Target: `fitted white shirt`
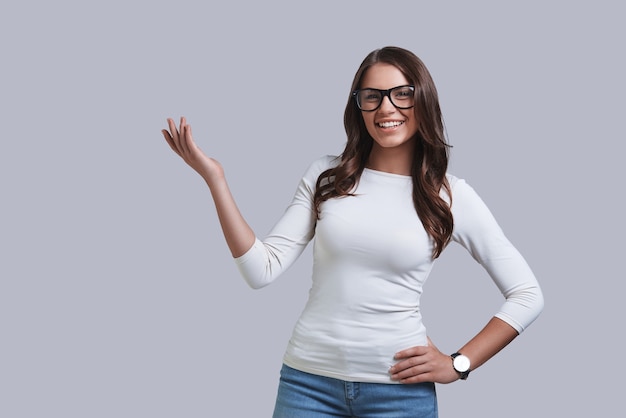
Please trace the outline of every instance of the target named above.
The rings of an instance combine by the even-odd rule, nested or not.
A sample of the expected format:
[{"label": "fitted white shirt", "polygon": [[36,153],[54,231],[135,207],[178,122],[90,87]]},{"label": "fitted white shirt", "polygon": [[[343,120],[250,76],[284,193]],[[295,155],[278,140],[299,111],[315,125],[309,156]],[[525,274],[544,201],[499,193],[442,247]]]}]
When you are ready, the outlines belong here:
[{"label": "fitted white shirt", "polygon": [[[418,217],[412,199],[412,177],[365,169],[352,196],[330,199],[322,203],[320,220],[316,220],[313,203],[316,182],[320,173],[338,163],[337,157],[327,156],[315,161],[304,174],[292,201],[279,221],[262,241],[257,238],[251,249],[235,260],[241,273],[251,287],[258,288],[268,284],[290,267],[314,237],[312,286],[307,304],[295,326],[284,357],[285,364],[300,371],[351,381],[392,383],[388,372],[396,352],[410,347],[427,344],[427,334],[421,318],[420,301],[423,286],[433,266],[433,244]],[[543,308],[543,297],[535,276],[524,259],[506,237],[483,201],[464,180],[448,175],[451,188],[454,225],[452,239],[465,247],[475,259],[484,267],[505,297],[502,307],[495,315],[520,332],[533,322]]]}]

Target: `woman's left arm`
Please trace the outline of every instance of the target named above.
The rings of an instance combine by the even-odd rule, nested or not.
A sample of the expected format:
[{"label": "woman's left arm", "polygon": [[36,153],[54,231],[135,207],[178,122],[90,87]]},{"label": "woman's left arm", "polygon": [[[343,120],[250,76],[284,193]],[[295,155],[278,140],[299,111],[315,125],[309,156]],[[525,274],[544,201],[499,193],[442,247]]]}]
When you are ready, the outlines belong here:
[{"label": "woman's left arm", "polygon": [[[459,379],[460,375],[452,366],[452,357],[441,352],[429,339],[429,345],[414,347],[398,352],[395,357],[398,362],[390,370],[391,378],[402,383],[434,382],[439,383],[450,383]],[[481,331],[458,351],[470,359],[470,369],[474,370],[486,362],[512,341],[519,334],[515,329],[501,319],[493,317]]]},{"label": "woman's left arm", "polygon": [[[452,238],[467,249],[475,260],[481,264],[505,297],[505,301],[501,308],[477,335],[457,351],[470,359],[470,371],[478,368],[505,347],[539,316],[544,306],[543,294],[533,273],[523,257],[505,236],[492,214],[482,200],[470,186],[462,180],[454,179],[452,208],[455,224]],[[451,356],[443,353],[429,340],[429,346],[413,347],[396,353],[397,362],[390,370],[392,379],[407,383],[429,381],[448,383],[461,378],[452,366]]]}]

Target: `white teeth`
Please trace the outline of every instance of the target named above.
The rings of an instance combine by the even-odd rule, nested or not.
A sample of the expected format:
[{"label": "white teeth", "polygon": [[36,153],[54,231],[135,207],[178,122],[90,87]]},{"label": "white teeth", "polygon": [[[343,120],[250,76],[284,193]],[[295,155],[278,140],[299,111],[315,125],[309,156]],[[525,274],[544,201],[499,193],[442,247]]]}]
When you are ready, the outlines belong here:
[{"label": "white teeth", "polygon": [[385,128],[395,127],[400,125],[404,123],[405,122],[399,121],[392,121],[388,122],[384,122],[378,123],[379,126]]}]

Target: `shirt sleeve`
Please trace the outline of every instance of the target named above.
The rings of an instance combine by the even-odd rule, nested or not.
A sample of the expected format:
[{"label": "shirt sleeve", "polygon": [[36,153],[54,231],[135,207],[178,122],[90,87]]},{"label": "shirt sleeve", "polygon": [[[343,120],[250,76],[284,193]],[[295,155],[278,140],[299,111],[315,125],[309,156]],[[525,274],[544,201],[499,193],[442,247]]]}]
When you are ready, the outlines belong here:
[{"label": "shirt sleeve", "polygon": [[543,309],[544,303],[542,291],[534,274],[524,258],[507,238],[488,208],[471,186],[461,179],[454,179],[452,186],[452,211],[454,219],[454,229],[452,239],[467,249],[474,259],[484,267],[505,298],[505,302],[495,316],[509,324],[520,333],[532,323],[539,315]]},{"label": "shirt sleeve", "polygon": [[252,247],[240,257],[234,259],[240,272],[250,287],[257,289],[269,284],[290,267],[301,254],[314,236],[316,217],[313,201],[318,176],[327,168],[334,157],[328,156],[320,159],[311,164],[300,181],[292,200],[282,216],[265,238],[261,240],[257,237]]}]

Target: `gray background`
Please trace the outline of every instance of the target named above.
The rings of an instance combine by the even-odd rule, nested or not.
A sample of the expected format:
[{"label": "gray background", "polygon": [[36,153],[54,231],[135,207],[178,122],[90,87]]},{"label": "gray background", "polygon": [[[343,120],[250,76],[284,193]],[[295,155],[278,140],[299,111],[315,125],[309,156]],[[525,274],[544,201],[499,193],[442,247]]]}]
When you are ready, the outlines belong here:
[{"label": "gray background", "polygon": [[[509,236],[527,258],[543,286],[547,304],[543,315],[516,341],[465,381],[438,387],[441,417],[559,417],[620,416],[624,369],[618,359],[624,355],[619,333],[623,332],[623,190],[617,168],[623,164],[625,69],[623,13],[618,1],[438,1],[375,2],[369,1],[267,2],[131,1],[84,2],[3,1],[0,12],[2,148],[0,152],[0,417],[267,417],[271,414],[283,351],[306,296],[310,280],[310,249],[276,284],[259,291],[250,290],[239,276],[222,237],[209,194],[201,178],[172,153],[159,133],[167,117],[188,116],[200,147],[223,163],[242,211],[259,235],[264,235],[285,209],[306,166],[319,155],[340,153],[344,144],[342,114],[352,77],[364,56],[373,49],[393,44],[413,50],[426,62],[438,87],[452,149],[451,172],[468,180],[484,198]],[[496,288],[478,265],[455,244],[441,258],[425,288],[424,313],[433,341],[444,351],[452,352],[478,331],[502,302]]]}]

